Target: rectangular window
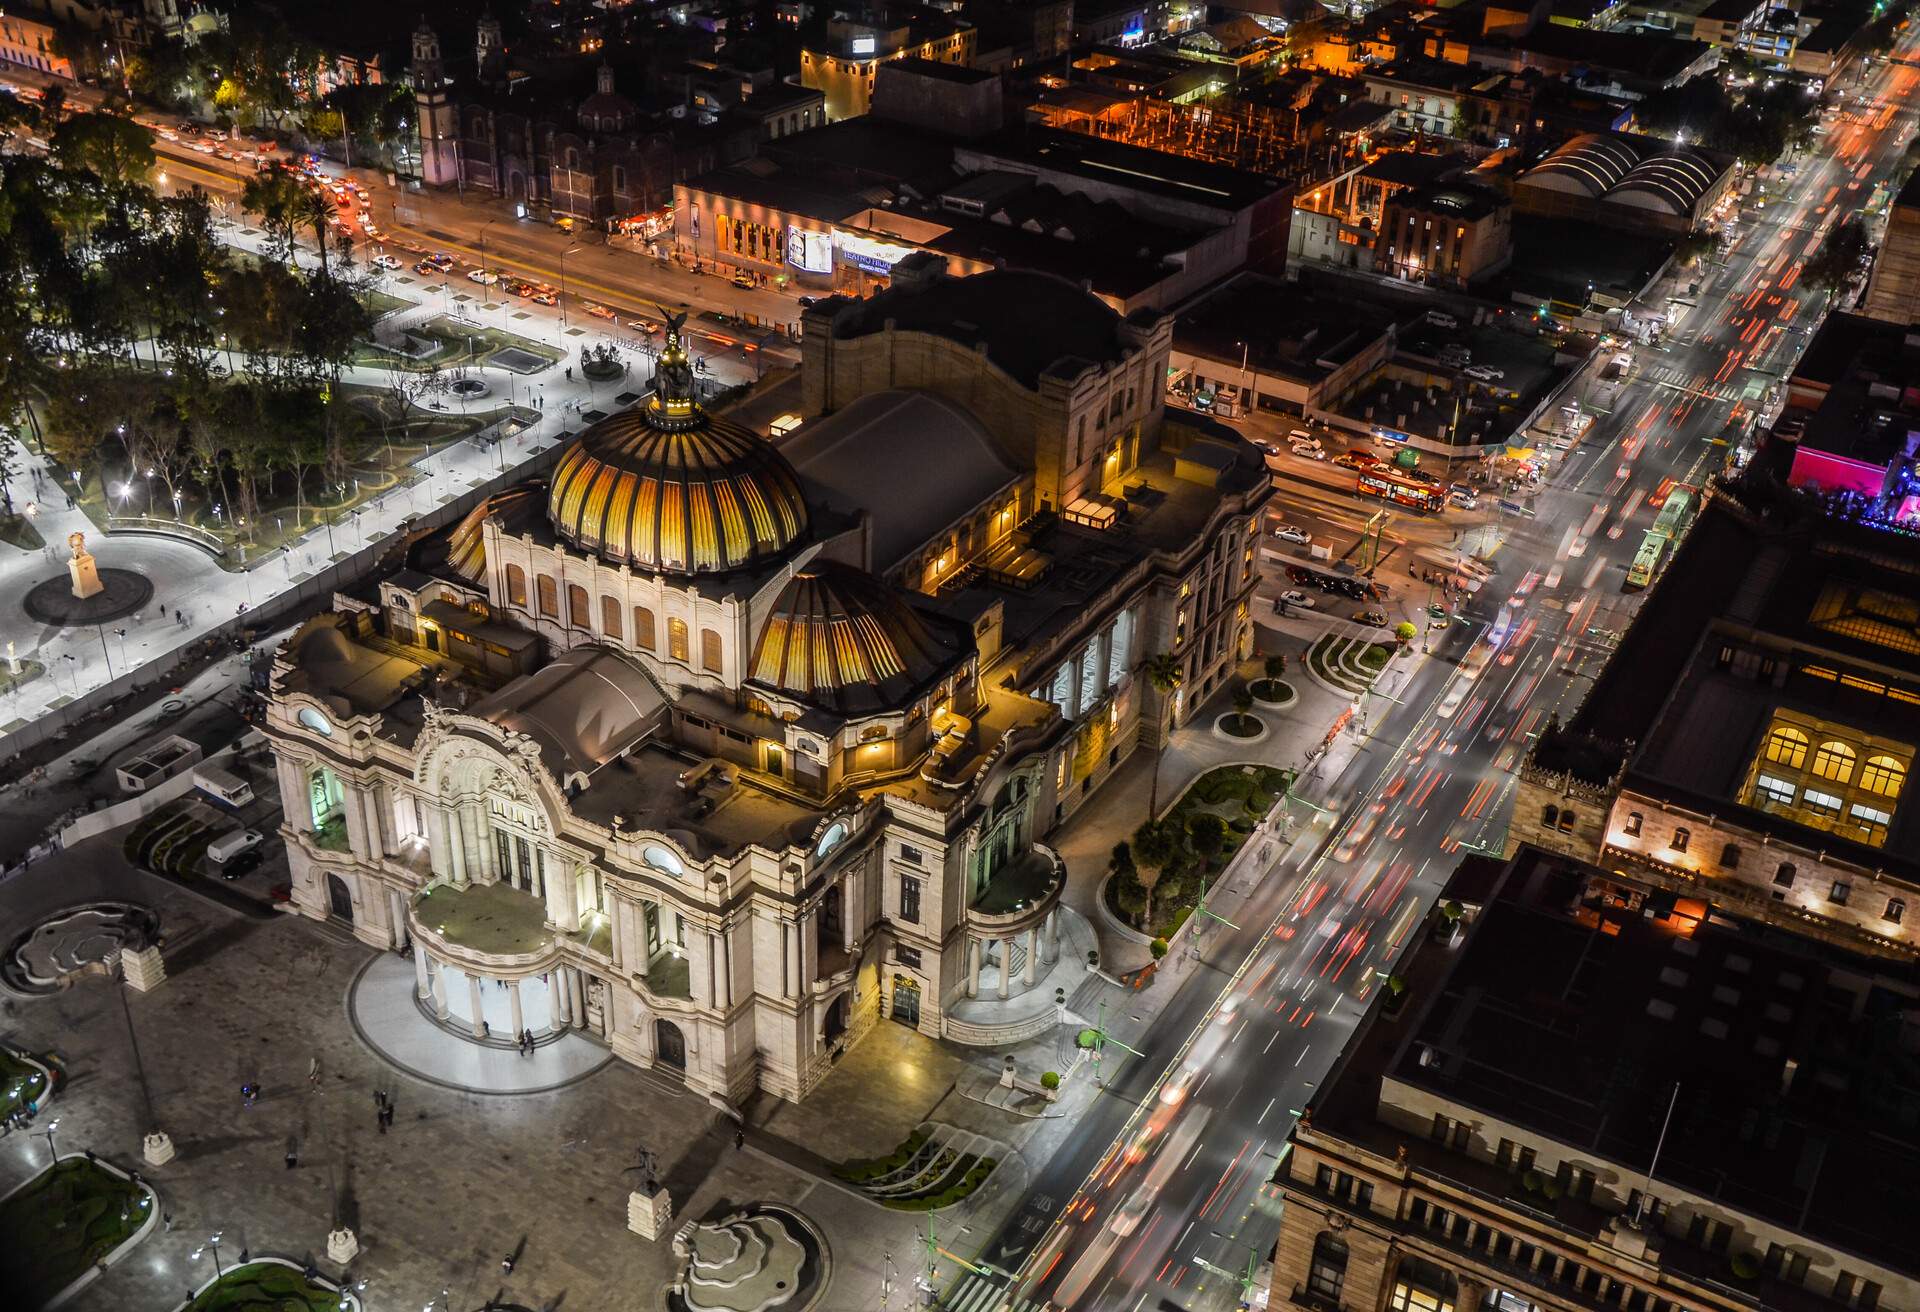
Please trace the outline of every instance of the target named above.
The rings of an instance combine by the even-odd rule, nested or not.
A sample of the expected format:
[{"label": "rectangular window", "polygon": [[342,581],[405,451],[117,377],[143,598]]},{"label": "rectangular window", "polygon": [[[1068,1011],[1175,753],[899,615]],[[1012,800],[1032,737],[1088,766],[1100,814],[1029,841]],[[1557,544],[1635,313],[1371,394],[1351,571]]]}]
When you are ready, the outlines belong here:
[{"label": "rectangular window", "polygon": [[1758,798],[1782,805],[1792,805],[1796,797],[1796,788],[1791,782],[1761,773],[1756,780],[1755,791]]},{"label": "rectangular window", "polygon": [[1891,812],[1857,803],[1850,807],[1849,814],[1853,821],[1862,827],[1883,834],[1891,820]]},{"label": "rectangular window", "polygon": [[901,860],[914,865],[924,865],[924,854],[917,848],[903,843],[898,850],[898,855]]},{"label": "rectangular window", "polygon": [[896,958],[900,964],[913,969],[918,969],[922,963],[921,951],[917,948],[897,944],[895,952]]},{"label": "rectangular window", "polygon": [[1850,886],[1847,882],[1836,881],[1832,886],[1829,899],[1835,905],[1846,905],[1850,894]]},{"label": "rectangular window", "polygon": [[634,645],[641,650],[652,651],[656,649],[655,619],[652,611],[644,606],[634,606],[633,612],[634,633],[633,637]]},{"label": "rectangular window", "polygon": [[714,629],[704,629],[701,634],[702,650],[701,666],[705,672],[719,673],[722,668],[722,646],[720,636]]},{"label": "rectangular window", "polygon": [[689,633],[685,621],[677,618],[669,618],[668,623],[668,642],[669,656],[674,660],[685,662],[689,661]]},{"label": "rectangular window", "polygon": [[901,881],[899,918],[906,923],[919,923],[921,912],[921,900],[922,880],[913,876],[902,876]]},{"label": "rectangular window", "polygon": [[1841,797],[1809,787],[1802,794],[1802,805],[1805,810],[1822,817],[1835,817],[1841,813],[1843,802]]},{"label": "rectangular window", "polygon": [[1894,898],[1888,900],[1884,914],[1886,920],[1897,925],[1902,923],[1904,915],[1904,899]]}]

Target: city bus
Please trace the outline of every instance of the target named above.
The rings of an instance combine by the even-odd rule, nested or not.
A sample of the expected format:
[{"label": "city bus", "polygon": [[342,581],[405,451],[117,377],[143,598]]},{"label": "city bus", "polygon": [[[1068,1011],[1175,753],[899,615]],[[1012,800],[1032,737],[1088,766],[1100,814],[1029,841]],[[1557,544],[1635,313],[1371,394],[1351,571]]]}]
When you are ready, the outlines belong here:
[{"label": "city bus", "polygon": [[1434,482],[1383,465],[1366,468],[1357,473],[1356,490],[1359,494],[1374,497],[1424,513],[1439,513],[1445,506],[1446,488]]},{"label": "city bus", "polygon": [[1688,523],[1688,515],[1693,503],[1694,489],[1676,484],[1664,497],[1653,527],[1648,531],[1626,575],[1625,590],[1636,590],[1648,587]]}]

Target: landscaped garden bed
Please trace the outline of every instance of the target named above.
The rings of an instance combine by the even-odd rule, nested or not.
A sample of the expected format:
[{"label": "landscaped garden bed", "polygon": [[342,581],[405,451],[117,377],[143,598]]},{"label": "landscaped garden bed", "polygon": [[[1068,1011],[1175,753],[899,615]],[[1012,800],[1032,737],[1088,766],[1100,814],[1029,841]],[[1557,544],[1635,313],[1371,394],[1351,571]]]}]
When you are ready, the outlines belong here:
[{"label": "landscaped garden bed", "polygon": [[873,1200],[898,1211],[932,1211],[954,1205],[977,1191],[997,1165],[997,1159],[982,1150],[990,1143],[979,1136],[941,1126],[921,1126],[886,1157],[849,1161],[835,1168],[835,1175]]},{"label": "landscaped garden bed", "polygon": [[328,1282],[310,1281],[301,1269],[280,1261],[260,1261],[230,1268],[196,1294],[191,1301],[180,1306],[179,1312],[335,1312],[357,1306],[357,1299]]},{"label": "landscaped garden bed", "polygon": [[1214,768],[1194,781],[1161,821],[1144,823],[1129,842],[1117,845],[1102,892],[1108,912],[1138,932],[1157,939],[1170,938],[1190,915],[1202,896],[1203,884],[1227,866],[1252,831],[1289,786],[1290,772],[1269,766],[1231,765]]},{"label": "landscaped garden bed", "polygon": [[45,1101],[49,1084],[48,1074],[39,1066],[20,1057],[0,1047],[0,1120],[31,1103],[37,1106]]},{"label": "landscaped garden bed", "polygon": [[127,1176],[81,1155],[65,1157],[0,1201],[0,1233],[8,1238],[0,1247],[0,1288],[8,1289],[7,1305],[28,1309],[43,1308],[68,1287],[99,1266],[140,1233],[151,1217],[152,1194]]},{"label": "landscaped garden bed", "polygon": [[1318,677],[1337,688],[1357,694],[1368,690],[1394,654],[1392,647],[1362,638],[1349,638],[1328,634],[1317,640],[1306,654],[1309,666]]}]

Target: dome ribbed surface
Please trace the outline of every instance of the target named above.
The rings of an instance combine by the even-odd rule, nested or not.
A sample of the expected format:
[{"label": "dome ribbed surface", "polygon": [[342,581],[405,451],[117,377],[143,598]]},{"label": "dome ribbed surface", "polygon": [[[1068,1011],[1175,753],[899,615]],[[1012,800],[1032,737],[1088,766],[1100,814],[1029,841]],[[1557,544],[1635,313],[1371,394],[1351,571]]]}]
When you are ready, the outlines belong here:
[{"label": "dome ribbed surface", "polygon": [[674,574],[719,573],[745,567],[781,553],[805,531],[809,516],[795,472],[767,442],[745,428],[695,412],[694,422],[678,421],[671,429],[655,421],[654,406],[611,415],[583,433],[561,459],[551,482],[549,512],[556,531],[568,541],[609,561]]},{"label": "dome ribbed surface", "polygon": [[858,569],[832,561],[816,561],[791,580],[776,601],[755,650],[752,680],[817,706],[843,713],[897,708],[917,689],[938,675],[950,656],[923,621],[879,580]]}]

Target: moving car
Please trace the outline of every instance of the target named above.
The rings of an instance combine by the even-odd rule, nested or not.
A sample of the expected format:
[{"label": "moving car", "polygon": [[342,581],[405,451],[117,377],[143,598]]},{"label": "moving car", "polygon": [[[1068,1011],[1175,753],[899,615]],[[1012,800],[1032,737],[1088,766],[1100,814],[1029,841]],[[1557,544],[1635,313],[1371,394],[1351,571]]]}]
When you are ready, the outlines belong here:
[{"label": "moving car", "polygon": [[446,271],[428,260],[421,260],[412,267],[415,273],[430,277],[441,275]]},{"label": "moving car", "polygon": [[1356,614],[1355,618],[1356,622],[1380,628],[1386,628],[1390,621],[1385,612],[1378,610],[1364,610]]},{"label": "moving car", "polygon": [[1281,525],[1273,530],[1274,535],[1282,540],[1298,545],[1309,545],[1312,540],[1312,535],[1299,527],[1290,525]]},{"label": "moving car", "polygon": [[469,272],[467,276],[469,281],[483,285],[491,285],[499,281],[498,275],[488,270],[482,269],[476,269]]},{"label": "moving car", "polygon": [[1315,608],[1316,604],[1315,600],[1303,592],[1296,590],[1290,590],[1281,594],[1279,600],[1285,605],[1310,610]]},{"label": "moving car", "polygon": [[374,257],[372,261],[373,265],[379,268],[389,270],[396,270],[401,267],[401,263],[396,257],[383,253]]},{"label": "moving car", "polygon": [[1378,458],[1369,452],[1356,450],[1346,452],[1335,458],[1333,463],[1342,467],[1357,470],[1370,468],[1380,463]]},{"label": "moving car", "polygon": [[557,294],[551,289],[543,286],[536,288],[528,294],[528,298],[535,303],[548,306],[556,305],[558,300]]}]

